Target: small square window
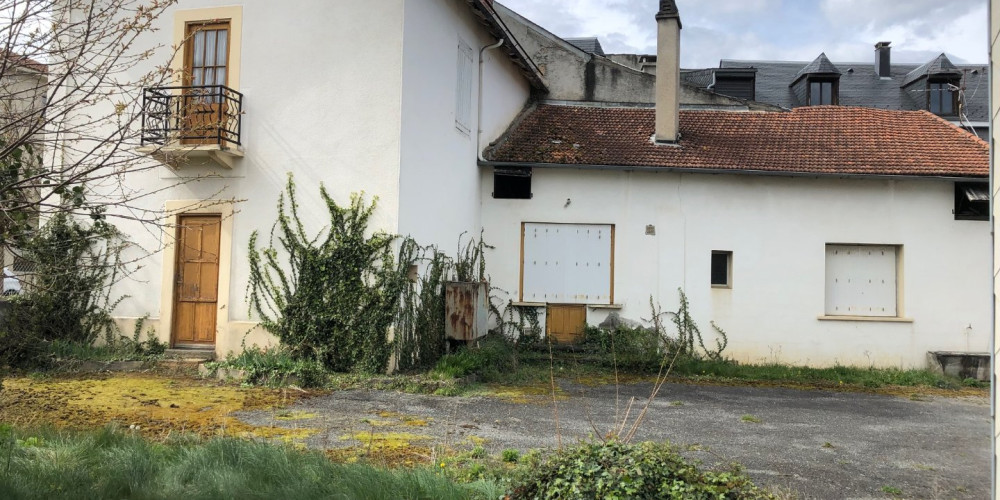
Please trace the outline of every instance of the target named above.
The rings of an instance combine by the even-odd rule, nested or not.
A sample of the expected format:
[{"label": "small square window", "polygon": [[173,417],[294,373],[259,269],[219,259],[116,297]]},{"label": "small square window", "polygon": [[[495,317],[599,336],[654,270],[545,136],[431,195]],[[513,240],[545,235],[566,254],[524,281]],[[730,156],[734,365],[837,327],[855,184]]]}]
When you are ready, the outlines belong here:
[{"label": "small square window", "polygon": [[984,182],[955,182],[955,189],[954,216],[955,220],[979,220],[988,221],[990,213],[990,196],[988,183]]},{"label": "small square window", "polygon": [[494,184],[493,197],[499,199],[529,199],[532,197],[531,188],[531,168],[503,168],[497,167],[494,171]]},{"label": "small square window", "polygon": [[713,251],[711,258],[711,283],[712,287],[725,288],[731,288],[732,284],[731,278],[732,270],[732,251]]},{"label": "small square window", "polygon": [[958,81],[950,80],[933,80],[928,82],[928,110],[937,115],[952,116],[957,114],[958,100]]}]

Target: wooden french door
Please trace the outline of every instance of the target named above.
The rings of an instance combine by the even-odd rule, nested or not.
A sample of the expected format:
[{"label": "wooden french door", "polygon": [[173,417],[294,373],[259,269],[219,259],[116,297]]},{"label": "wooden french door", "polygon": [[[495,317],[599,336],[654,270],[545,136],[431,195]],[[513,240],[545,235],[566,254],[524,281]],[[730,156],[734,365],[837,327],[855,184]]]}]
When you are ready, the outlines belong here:
[{"label": "wooden french door", "polygon": [[228,85],[228,70],[230,27],[228,20],[208,23],[192,23],[187,25],[184,72],[184,85],[189,88],[184,91],[182,102],[183,109],[182,144],[218,144],[220,140],[219,134],[224,132],[224,125],[228,114],[226,108],[228,104],[220,86]]},{"label": "wooden french door", "polygon": [[586,325],[586,305],[566,304],[548,304],[546,312],[546,332],[548,336],[551,336],[552,340],[559,343],[574,343],[581,339]]},{"label": "wooden french door", "polygon": [[217,215],[199,215],[180,215],[177,236],[173,322],[173,345],[213,345],[215,340],[218,288],[221,217]]}]

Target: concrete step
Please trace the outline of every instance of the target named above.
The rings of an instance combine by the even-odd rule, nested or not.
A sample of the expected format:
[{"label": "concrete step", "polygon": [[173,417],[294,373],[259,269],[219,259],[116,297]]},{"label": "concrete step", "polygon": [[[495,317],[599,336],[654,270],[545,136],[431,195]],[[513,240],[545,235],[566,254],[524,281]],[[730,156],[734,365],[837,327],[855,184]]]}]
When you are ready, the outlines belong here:
[{"label": "concrete step", "polygon": [[164,353],[164,357],[169,360],[173,360],[186,362],[199,363],[215,360],[215,350],[207,349],[176,348],[166,349]]}]

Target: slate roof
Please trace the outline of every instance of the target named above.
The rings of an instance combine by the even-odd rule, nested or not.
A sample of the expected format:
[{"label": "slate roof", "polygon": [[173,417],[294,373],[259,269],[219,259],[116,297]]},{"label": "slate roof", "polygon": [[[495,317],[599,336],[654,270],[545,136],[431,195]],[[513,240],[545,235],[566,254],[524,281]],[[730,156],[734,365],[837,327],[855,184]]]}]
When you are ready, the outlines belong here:
[{"label": "slate roof", "polygon": [[487,149],[484,157],[495,164],[553,164],[561,166],[599,166],[660,168],[692,170],[852,175],[987,177],[989,169],[988,144],[973,135],[926,111],[900,111],[838,106],[803,107],[787,112],[680,111],[680,145],[656,145],[651,140],[654,130],[654,108],[604,107],[539,104],[517,120],[500,140]]},{"label": "slate roof", "polygon": [[[836,67],[842,72],[839,81],[839,105],[901,110],[913,110],[926,109],[926,94],[920,89],[903,89],[902,85],[906,75],[923,65],[892,63],[889,79],[881,79],[875,72],[874,61],[866,62],[835,62]],[[799,101],[789,86],[795,79],[799,71],[809,63],[798,61],[775,61],[725,60],[720,61],[720,68],[757,68],[756,79],[756,100],[786,108],[792,108],[808,104]],[[988,96],[989,92],[988,67],[983,65],[953,65],[960,71],[964,72],[965,95],[966,103],[965,111],[968,119],[974,122],[986,122],[989,118]],[[682,71],[682,79],[686,73]]]},{"label": "slate roof", "polygon": [[962,72],[950,61],[944,53],[942,53],[934,59],[918,67],[906,75],[901,84],[904,87],[922,78],[933,75],[946,75],[961,76]]},{"label": "slate roof", "polygon": [[824,75],[840,75],[841,71],[829,60],[825,53],[821,53],[816,59],[801,69],[796,75],[794,82],[807,75],[823,74]]},{"label": "slate roof", "polygon": [[601,45],[597,37],[587,37],[583,38],[564,38],[565,41],[585,52],[604,56],[605,54]]}]

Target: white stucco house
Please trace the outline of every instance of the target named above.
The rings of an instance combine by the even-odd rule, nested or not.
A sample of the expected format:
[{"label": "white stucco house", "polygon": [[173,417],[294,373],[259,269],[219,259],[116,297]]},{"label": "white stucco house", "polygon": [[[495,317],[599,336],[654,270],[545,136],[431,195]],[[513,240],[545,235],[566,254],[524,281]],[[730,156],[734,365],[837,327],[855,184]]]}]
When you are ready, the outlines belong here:
[{"label": "white stucco house", "polygon": [[[785,113],[683,110],[679,97],[679,15],[673,1],[660,1],[656,106],[546,101],[546,76],[526,54],[486,0],[302,1],[293,9],[271,1],[179,0],[144,38],[151,45],[182,46],[173,59],[177,85],[146,89],[143,141],[134,151],[158,167],[133,176],[129,186],[144,193],[147,209],[165,213],[162,232],[124,224],[140,248],[157,250],[119,292],[132,296],[114,311],[125,324],[148,313],[161,338],[177,347],[208,348],[222,355],[247,344],[272,342],[247,313],[247,240],[254,230],[267,234],[276,216],[276,201],[289,171],[298,181],[300,214],[320,228],[327,217],[315,187],[321,182],[340,201],[357,191],[378,197],[377,228],[452,249],[461,233],[482,231],[492,249],[486,259],[492,281],[516,306],[538,309],[550,335],[565,341],[614,312],[631,319],[649,318],[649,298],[672,310],[682,287],[704,332],[712,320],[729,333],[728,355],[741,361],[924,367],[928,351],[986,351],[990,336],[990,278],[973,270],[990,262],[990,227],[982,218],[981,195],[988,171],[986,143],[927,113],[822,106]],[[207,122],[184,112],[195,98],[200,115],[222,117]]]},{"label": "white stucco house", "polygon": [[[412,1],[306,0],[290,6],[274,1],[181,0],[158,18],[137,47],[160,47],[156,56],[133,69],[140,76],[171,57],[172,47],[180,47],[170,64],[177,78],[169,85],[134,90],[144,94],[142,142],[131,150],[155,167],[129,176],[129,188],[149,194],[137,202],[146,209],[165,213],[162,232],[130,220],[115,221],[136,244],[136,256],[148,251],[140,269],[116,288],[115,293],[130,296],[115,311],[127,332],[131,321],[148,314],[147,323],[171,346],[210,349],[221,355],[247,344],[273,342],[250,318],[246,299],[248,239],[253,231],[268,235],[277,215],[276,203],[290,172],[296,180],[301,213],[317,232],[329,221],[317,189],[322,182],[334,198],[346,204],[352,192],[379,199],[373,229],[414,236],[421,243],[453,249],[461,233],[477,234],[480,227],[478,148],[498,137],[523,108],[533,90],[545,90],[537,70],[512,41],[497,45],[506,35],[489,2],[457,0]],[[177,252],[180,247],[200,249],[192,252]]]}]

